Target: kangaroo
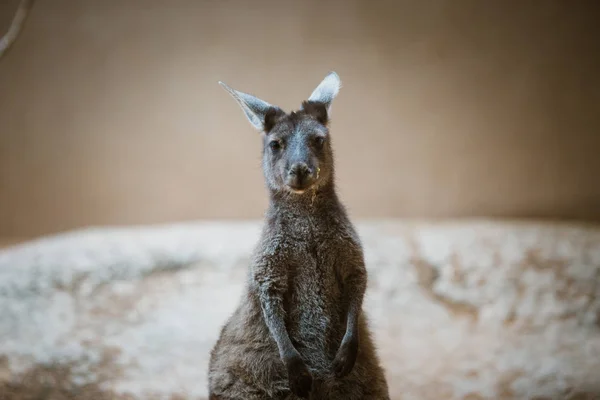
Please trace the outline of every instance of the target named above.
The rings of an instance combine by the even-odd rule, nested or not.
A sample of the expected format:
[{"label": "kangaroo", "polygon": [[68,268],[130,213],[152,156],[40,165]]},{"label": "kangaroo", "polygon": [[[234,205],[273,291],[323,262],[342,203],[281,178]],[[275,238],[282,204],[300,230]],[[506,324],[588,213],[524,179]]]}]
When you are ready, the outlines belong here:
[{"label": "kangaroo", "polygon": [[360,239],[336,193],[334,182],[334,164],[331,138],[328,130],[332,102],[342,85],[336,72],[329,72],[298,111],[289,113],[249,94],[235,90],[222,82],[218,82],[237,102],[254,128],[261,132],[263,141],[262,166],[270,200],[259,242],[253,253],[246,286],[240,303],[221,330],[219,339],[211,352],[209,367],[209,400],[292,400],[302,398],[317,400],[389,400],[388,386],[362,308],[363,299],[367,284],[367,275]]}]

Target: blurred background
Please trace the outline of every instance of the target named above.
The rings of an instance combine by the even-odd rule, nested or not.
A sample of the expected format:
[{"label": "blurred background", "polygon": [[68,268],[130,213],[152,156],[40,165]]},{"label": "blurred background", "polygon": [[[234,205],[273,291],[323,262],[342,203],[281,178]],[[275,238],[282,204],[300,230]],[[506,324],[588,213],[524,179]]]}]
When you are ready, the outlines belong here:
[{"label": "blurred background", "polygon": [[[195,219],[260,219],[267,203],[260,168],[260,140],[230,97],[217,83],[218,79],[289,110],[297,108],[329,70],[338,71],[344,85],[332,111],[339,189],[353,217],[530,217],[600,220],[600,53],[597,3],[593,1],[384,1],[334,0],[320,1],[210,0],[196,1],[38,0],[17,42],[0,62],[0,237],[28,237],[91,225],[157,223]],[[19,0],[0,1],[0,32],[6,31]]]},{"label": "blurred background", "polygon": [[[393,400],[600,399],[600,23],[600,3],[592,0],[302,0],[35,0],[15,42],[0,60],[0,400],[93,400],[206,399],[208,357],[223,324],[237,305],[267,202],[260,164],[262,142],[231,97],[216,82],[220,80],[290,111],[297,108],[331,69],[339,73],[343,87],[332,108],[332,131],[339,193],[363,239],[370,282],[365,303]],[[0,36],[8,30],[21,0],[0,0]]]}]

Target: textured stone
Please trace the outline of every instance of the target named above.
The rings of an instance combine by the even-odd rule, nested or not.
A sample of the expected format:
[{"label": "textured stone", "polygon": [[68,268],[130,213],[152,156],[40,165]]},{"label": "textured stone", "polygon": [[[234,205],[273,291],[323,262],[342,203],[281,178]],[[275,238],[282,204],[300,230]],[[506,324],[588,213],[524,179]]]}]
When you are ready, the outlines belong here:
[{"label": "textured stone", "polygon": [[[365,303],[394,399],[600,399],[600,229],[581,225],[472,221],[440,223],[389,221],[358,222],[369,271],[369,286]],[[201,399],[206,396],[208,355],[221,326],[239,301],[250,253],[259,235],[260,222],[240,223],[200,223],[152,227],[83,230],[45,238],[0,251],[0,399]]]}]

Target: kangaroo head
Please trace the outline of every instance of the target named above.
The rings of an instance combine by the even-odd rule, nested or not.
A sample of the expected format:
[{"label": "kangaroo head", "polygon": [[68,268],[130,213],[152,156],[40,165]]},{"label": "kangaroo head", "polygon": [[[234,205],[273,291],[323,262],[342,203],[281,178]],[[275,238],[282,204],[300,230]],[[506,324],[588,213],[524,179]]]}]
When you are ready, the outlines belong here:
[{"label": "kangaroo head", "polygon": [[300,110],[287,113],[280,108],[249,94],[234,90],[222,82],[219,82],[238,103],[253,126],[262,133],[263,143],[263,171],[270,190],[291,192],[300,195],[311,189],[315,189],[328,183],[333,179],[333,156],[328,126],[332,100],[338,95],[341,84],[339,77],[335,72],[330,72],[314,90],[308,100],[303,102]]}]

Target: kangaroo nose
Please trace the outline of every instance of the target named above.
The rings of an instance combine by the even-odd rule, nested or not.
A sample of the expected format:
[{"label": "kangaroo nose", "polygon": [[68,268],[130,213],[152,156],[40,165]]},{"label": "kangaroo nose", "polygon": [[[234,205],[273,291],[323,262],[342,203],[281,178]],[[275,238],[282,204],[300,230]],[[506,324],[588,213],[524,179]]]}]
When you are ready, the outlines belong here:
[{"label": "kangaroo nose", "polygon": [[289,171],[290,175],[297,178],[297,179],[302,180],[308,176],[311,172],[310,168],[304,163],[302,162],[300,163],[296,163],[292,165]]}]

